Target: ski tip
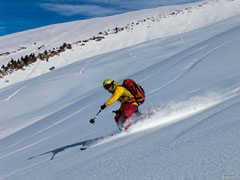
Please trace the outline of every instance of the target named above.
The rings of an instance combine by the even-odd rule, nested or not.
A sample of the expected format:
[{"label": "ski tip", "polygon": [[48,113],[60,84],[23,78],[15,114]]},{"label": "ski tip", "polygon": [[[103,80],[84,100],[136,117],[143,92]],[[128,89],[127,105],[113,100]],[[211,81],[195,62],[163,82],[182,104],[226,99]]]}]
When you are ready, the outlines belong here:
[{"label": "ski tip", "polygon": [[88,149],[84,147],[83,147],[79,149],[82,151]]}]

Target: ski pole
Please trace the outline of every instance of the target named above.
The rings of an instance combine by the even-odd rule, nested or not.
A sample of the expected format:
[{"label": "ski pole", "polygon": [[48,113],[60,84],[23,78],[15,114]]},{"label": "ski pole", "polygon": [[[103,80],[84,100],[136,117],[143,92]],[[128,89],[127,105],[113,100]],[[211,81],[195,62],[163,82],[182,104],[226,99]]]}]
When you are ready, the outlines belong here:
[{"label": "ski pole", "polygon": [[88,122],[93,123],[95,122],[95,120],[99,114],[102,110],[100,109],[97,114],[96,114],[94,118],[93,118]]}]

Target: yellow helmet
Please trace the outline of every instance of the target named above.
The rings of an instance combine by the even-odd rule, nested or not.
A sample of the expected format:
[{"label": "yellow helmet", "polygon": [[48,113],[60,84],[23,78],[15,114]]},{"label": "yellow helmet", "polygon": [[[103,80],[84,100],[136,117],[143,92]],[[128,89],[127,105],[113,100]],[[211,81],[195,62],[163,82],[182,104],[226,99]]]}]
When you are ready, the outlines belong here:
[{"label": "yellow helmet", "polygon": [[109,85],[112,85],[114,81],[115,80],[110,79],[106,79],[105,81],[104,79],[103,86],[105,87]]}]

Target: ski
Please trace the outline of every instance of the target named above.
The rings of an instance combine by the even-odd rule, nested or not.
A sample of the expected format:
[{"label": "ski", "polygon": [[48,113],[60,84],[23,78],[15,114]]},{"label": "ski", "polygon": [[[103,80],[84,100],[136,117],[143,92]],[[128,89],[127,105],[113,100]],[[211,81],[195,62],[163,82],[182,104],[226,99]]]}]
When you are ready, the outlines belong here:
[{"label": "ski", "polygon": [[121,133],[122,132],[119,132],[115,133],[108,135],[104,137],[99,137],[94,139],[88,140],[87,140],[85,144],[84,143],[80,149],[82,151],[89,149],[97,145],[98,144],[99,144],[105,140],[112,137],[117,135]]},{"label": "ski", "polygon": [[82,151],[83,151],[90,148],[91,147],[95,145],[99,142],[101,142],[99,141],[103,139],[106,137],[98,137],[100,138],[96,138],[91,140],[86,141],[86,143],[82,145],[83,146],[79,149]]}]

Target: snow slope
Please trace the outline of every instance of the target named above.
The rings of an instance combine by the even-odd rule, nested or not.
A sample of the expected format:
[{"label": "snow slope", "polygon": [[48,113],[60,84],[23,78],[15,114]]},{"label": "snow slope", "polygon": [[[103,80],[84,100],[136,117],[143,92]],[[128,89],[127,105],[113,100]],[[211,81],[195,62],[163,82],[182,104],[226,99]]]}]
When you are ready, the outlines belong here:
[{"label": "snow slope", "polygon": [[[153,40],[133,46],[110,52],[79,61],[46,74],[14,84],[10,86],[0,89],[0,179],[9,180],[56,179],[132,179],[185,179],[238,179],[240,163],[238,159],[240,145],[239,141],[240,111],[240,64],[239,60],[240,34],[240,13],[235,16],[209,26],[189,32]],[[117,130],[111,111],[117,109],[120,104],[116,103],[102,112],[98,117],[95,124],[90,124],[89,120],[95,115],[101,106],[111,95],[102,88],[102,81],[109,77],[120,82],[124,79],[129,77],[134,79],[143,86],[147,93],[146,102],[139,108],[143,113],[143,119],[125,133],[115,134]],[[84,151],[79,150],[83,145],[92,145],[92,147]]]}]

